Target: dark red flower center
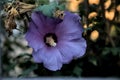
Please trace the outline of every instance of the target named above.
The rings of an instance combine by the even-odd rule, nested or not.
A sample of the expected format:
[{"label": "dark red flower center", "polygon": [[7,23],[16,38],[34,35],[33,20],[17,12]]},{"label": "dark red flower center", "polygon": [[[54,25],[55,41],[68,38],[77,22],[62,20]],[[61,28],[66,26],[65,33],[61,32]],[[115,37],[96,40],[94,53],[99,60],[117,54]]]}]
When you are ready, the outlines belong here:
[{"label": "dark red flower center", "polygon": [[53,33],[47,33],[44,37],[44,41],[47,46],[51,47],[55,47],[57,43],[57,36]]}]

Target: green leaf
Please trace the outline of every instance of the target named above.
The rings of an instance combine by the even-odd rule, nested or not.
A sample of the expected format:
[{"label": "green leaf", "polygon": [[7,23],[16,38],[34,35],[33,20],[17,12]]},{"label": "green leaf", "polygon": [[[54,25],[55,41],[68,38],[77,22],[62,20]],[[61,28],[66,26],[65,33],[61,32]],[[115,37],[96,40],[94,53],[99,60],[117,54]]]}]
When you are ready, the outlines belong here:
[{"label": "green leaf", "polygon": [[35,0],[36,4],[37,5],[41,5],[50,3],[49,2],[49,0]]},{"label": "green leaf", "polygon": [[98,65],[97,60],[98,59],[94,56],[90,56],[89,58],[89,62],[90,62],[95,66],[97,66]]},{"label": "green leaf", "polygon": [[82,70],[79,66],[76,66],[73,71],[73,75],[74,74],[77,76],[81,76]]},{"label": "green leaf", "polygon": [[57,7],[57,3],[55,2],[53,2],[47,5],[44,5],[40,6],[34,10],[36,11],[40,11],[45,15],[51,17],[53,16],[53,12],[55,11]]},{"label": "green leaf", "polygon": [[23,73],[18,76],[19,77],[27,77],[25,76],[29,75],[29,73],[38,68],[37,64],[33,64],[35,65],[31,65],[30,68],[29,68],[25,70],[24,71]]},{"label": "green leaf", "polygon": [[14,68],[16,65],[16,63],[11,63],[13,64],[9,64],[6,69],[7,72],[13,69],[14,69]]},{"label": "green leaf", "polygon": [[97,66],[97,60],[95,59],[91,59],[89,60],[93,65]]},{"label": "green leaf", "polygon": [[120,48],[112,48],[111,51],[114,56],[115,56],[120,53]]},{"label": "green leaf", "polygon": [[23,54],[21,54],[16,57],[16,59],[19,58],[23,58],[21,57],[27,56],[31,57],[31,54],[25,53]]},{"label": "green leaf", "polygon": [[58,6],[57,7],[61,10],[65,10],[65,3],[62,4]]},{"label": "green leaf", "polygon": [[102,53],[102,56],[104,56],[110,53],[110,49],[106,47],[106,49],[105,47]]},{"label": "green leaf", "polygon": [[106,49],[105,47],[102,53],[102,56],[105,56],[109,54],[109,53],[113,53],[111,54],[115,56],[118,55],[120,52],[120,48],[118,47],[112,48],[111,46],[110,48],[106,47]]}]

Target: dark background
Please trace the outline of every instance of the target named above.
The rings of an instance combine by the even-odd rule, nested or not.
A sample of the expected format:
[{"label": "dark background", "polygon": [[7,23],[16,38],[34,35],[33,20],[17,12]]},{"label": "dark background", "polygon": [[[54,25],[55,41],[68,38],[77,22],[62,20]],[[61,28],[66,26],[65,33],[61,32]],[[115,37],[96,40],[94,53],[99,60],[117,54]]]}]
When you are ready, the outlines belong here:
[{"label": "dark background", "polygon": [[[116,8],[119,4],[120,6],[120,1],[118,0],[114,0],[110,1],[112,2],[108,9],[104,9],[104,3],[108,0],[100,0],[100,2],[98,5],[94,4],[91,4],[86,0],[84,2],[80,4],[79,8],[80,10],[79,15],[80,15],[82,19],[81,21],[84,27],[86,25],[88,26],[85,30],[83,34],[83,37],[86,39],[87,43],[87,48],[86,53],[83,57],[76,60],[74,60],[70,63],[68,64],[64,64],[61,70],[53,72],[48,70],[43,67],[43,64],[37,64],[33,62],[31,54],[31,49],[26,45],[26,41],[24,39],[24,34],[22,33],[17,34],[17,36],[15,35],[8,37],[4,27],[3,21],[0,17],[0,25],[1,23],[0,30],[0,59],[2,59],[2,61],[0,63],[2,62],[1,68],[2,70],[2,76],[5,77],[29,77],[52,76],[59,76],[84,77],[120,77],[120,36],[119,38],[120,32],[120,9],[119,12]],[[23,0],[27,3],[35,4],[36,2],[37,1],[37,4],[41,5],[46,4],[48,4],[48,1],[46,0]],[[109,20],[109,18],[106,18],[105,11],[111,11],[112,9],[116,12],[115,13],[113,20]],[[98,15],[97,16],[93,16],[91,19],[89,18],[88,17],[91,12],[97,12]],[[2,6],[1,4],[5,4],[4,3],[9,1],[6,0],[4,1],[0,1],[0,10]],[[63,1],[65,0],[61,1],[61,4],[65,2]],[[110,14],[108,14],[108,16],[113,16]],[[93,32],[96,31],[95,33]],[[1,71],[0,73],[1,75]]]}]

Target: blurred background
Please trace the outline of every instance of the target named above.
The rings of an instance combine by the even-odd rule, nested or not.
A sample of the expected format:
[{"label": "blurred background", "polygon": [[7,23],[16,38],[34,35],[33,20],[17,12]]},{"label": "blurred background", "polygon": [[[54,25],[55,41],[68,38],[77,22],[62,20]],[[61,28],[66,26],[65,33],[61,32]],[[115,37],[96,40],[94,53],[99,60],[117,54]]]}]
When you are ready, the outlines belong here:
[{"label": "blurred background", "polygon": [[[27,46],[27,43],[24,38],[25,34],[25,29],[26,23],[25,25],[23,18],[19,19],[15,20],[15,21],[17,25],[17,29],[12,29],[13,34],[12,35],[8,37],[8,34],[5,29],[4,19],[0,17],[0,24],[1,22],[0,31],[0,40],[1,54],[0,52],[1,58],[1,62],[2,76],[5,77],[43,77],[47,76],[49,77],[53,76],[56,77],[60,76],[81,77],[120,77],[120,36],[119,38],[120,32],[120,0],[18,0],[20,1],[28,4],[37,5],[35,6],[41,5],[48,4],[54,1],[58,2],[63,8],[66,7],[66,9],[72,12],[74,12],[80,15],[81,17],[81,22],[83,26],[84,30],[83,37],[86,39],[87,43],[87,48],[86,53],[83,57],[76,60],[74,60],[70,63],[68,64],[64,64],[61,70],[59,71],[50,71],[43,67],[43,64],[38,64],[34,63],[31,55],[32,51],[32,49]],[[3,5],[7,2],[12,2],[12,0],[3,0],[5,1],[0,1],[0,8],[3,9]],[[0,15],[4,14],[4,10],[0,10]]]}]

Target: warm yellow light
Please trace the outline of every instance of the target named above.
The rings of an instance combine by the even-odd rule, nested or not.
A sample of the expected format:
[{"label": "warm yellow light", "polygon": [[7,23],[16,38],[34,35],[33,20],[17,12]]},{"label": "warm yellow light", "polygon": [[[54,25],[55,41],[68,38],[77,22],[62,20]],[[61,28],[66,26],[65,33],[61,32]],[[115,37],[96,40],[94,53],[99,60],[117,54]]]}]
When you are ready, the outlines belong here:
[{"label": "warm yellow light", "polygon": [[79,4],[83,2],[85,0],[66,0],[67,4],[66,2],[66,7],[69,11],[74,12],[79,12]]},{"label": "warm yellow light", "polygon": [[120,6],[119,4],[116,8],[117,11],[120,12]]},{"label": "warm yellow light", "polygon": [[96,41],[97,40],[99,36],[99,32],[96,30],[92,31],[92,32],[90,36],[90,38],[92,41]]},{"label": "warm yellow light", "polygon": [[100,3],[100,0],[88,0],[89,4],[92,5],[94,4],[97,5]]},{"label": "warm yellow light", "polygon": [[111,4],[111,0],[107,0],[104,4],[104,8],[107,9],[109,8]]},{"label": "warm yellow light", "polygon": [[85,30],[87,28],[87,24],[84,24],[83,27]]},{"label": "warm yellow light", "polygon": [[115,15],[115,10],[114,9],[110,11],[106,10],[105,13],[105,18],[109,20],[113,20]]},{"label": "warm yellow light", "polygon": [[92,12],[88,15],[88,19],[91,19],[97,16],[98,15],[97,12]]}]

